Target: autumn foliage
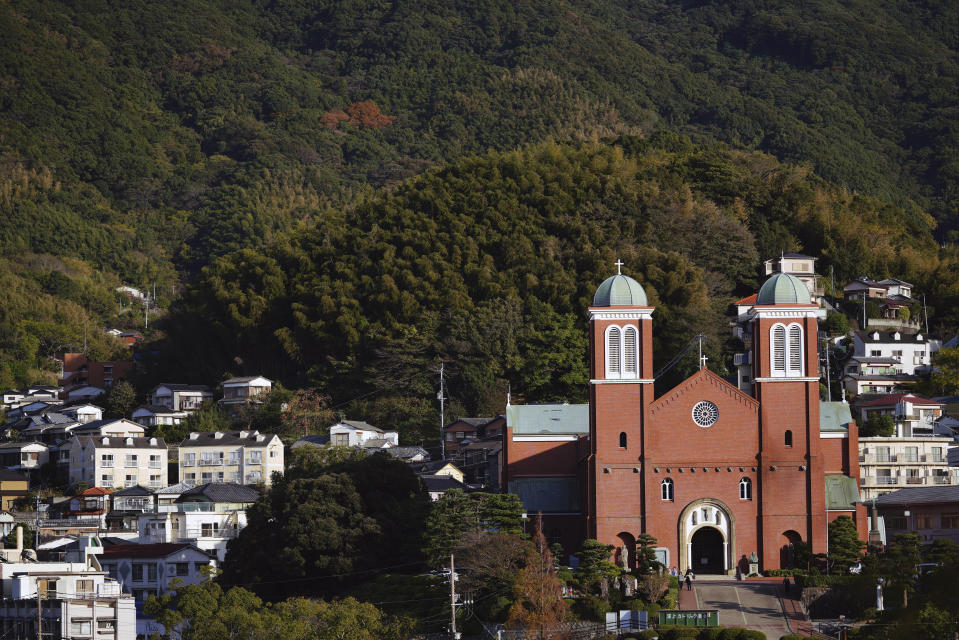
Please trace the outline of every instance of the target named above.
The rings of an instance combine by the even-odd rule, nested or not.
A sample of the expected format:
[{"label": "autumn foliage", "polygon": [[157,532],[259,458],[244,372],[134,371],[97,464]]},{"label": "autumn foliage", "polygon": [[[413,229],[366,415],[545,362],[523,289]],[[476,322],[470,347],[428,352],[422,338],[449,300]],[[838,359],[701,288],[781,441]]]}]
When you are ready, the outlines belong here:
[{"label": "autumn foliage", "polygon": [[383,114],[375,103],[370,101],[364,101],[349,105],[345,111],[340,109],[331,110],[319,118],[323,124],[331,128],[337,128],[341,122],[345,122],[350,125],[362,129],[381,129],[387,127],[395,121],[397,117]]},{"label": "autumn foliage", "polygon": [[510,610],[507,622],[507,628],[522,628],[525,632],[525,637],[535,640],[563,640],[569,636],[569,630],[566,624],[569,615],[568,608],[562,594],[562,586],[557,576],[555,566],[544,535],[542,531],[542,515],[536,518],[536,529],[534,537],[534,548],[530,550],[526,566],[520,571],[514,584],[514,603]]}]

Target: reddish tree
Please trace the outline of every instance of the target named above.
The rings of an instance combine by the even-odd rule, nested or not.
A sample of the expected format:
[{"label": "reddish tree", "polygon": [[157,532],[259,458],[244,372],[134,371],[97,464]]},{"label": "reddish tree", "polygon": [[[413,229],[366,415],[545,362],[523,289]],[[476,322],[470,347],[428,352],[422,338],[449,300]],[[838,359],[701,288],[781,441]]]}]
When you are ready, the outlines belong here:
[{"label": "reddish tree", "polygon": [[528,553],[526,565],[519,573],[514,586],[514,595],[515,601],[510,610],[507,622],[508,628],[521,628],[525,630],[526,637],[535,640],[566,640],[569,636],[569,628],[567,624],[568,608],[562,593],[562,586],[557,576],[552,556],[542,530],[542,518],[540,513],[536,519],[533,549]]}]

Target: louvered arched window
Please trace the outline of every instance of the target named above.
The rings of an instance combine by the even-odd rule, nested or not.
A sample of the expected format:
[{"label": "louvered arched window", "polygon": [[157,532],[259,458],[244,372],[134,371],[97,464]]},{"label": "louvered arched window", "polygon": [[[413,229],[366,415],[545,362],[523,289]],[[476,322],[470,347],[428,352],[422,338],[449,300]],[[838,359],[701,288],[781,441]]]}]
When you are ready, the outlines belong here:
[{"label": "louvered arched window", "polygon": [[623,362],[623,371],[624,377],[635,377],[638,371],[637,362],[637,333],[635,328],[631,326],[627,326],[624,330],[623,337],[623,351],[624,355]]},{"label": "louvered arched window", "polygon": [[773,326],[771,334],[771,367],[773,376],[785,376],[786,368],[786,331],[784,326],[780,325]]},{"label": "louvered arched window", "polygon": [[802,329],[800,325],[794,323],[789,326],[788,335],[788,350],[789,356],[788,369],[789,375],[803,376],[803,368]]},{"label": "louvered arched window", "polygon": [[611,326],[607,332],[607,347],[606,351],[607,367],[607,377],[612,378],[616,378],[620,377],[622,371],[621,360],[621,332],[620,328],[616,326]]},{"label": "louvered arched window", "polygon": [[803,328],[799,323],[791,323],[788,327],[778,323],[770,329],[770,372],[772,377],[800,377],[804,375],[804,351]]}]

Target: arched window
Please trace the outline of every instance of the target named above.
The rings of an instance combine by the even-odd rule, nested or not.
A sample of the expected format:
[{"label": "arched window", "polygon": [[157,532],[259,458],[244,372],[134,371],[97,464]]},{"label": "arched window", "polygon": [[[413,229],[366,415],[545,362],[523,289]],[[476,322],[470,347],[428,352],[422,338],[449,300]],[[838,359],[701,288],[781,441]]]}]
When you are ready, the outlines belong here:
[{"label": "arched window", "polygon": [[785,366],[786,359],[785,350],[786,352],[785,327],[781,325],[777,325],[773,327],[771,334],[771,367],[773,376],[785,376],[786,364]]},{"label": "arched window", "polygon": [[665,478],[661,484],[661,494],[662,500],[667,501],[672,501],[674,498],[673,486],[673,482],[671,478]]},{"label": "arched window", "polygon": [[745,500],[752,500],[751,485],[751,480],[748,478],[742,478],[739,483],[740,495],[740,499]]},{"label": "arched window", "polygon": [[784,443],[786,447],[793,447],[793,435],[791,430],[785,430]]},{"label": "arched window", "polygon": [[621,432],[619,436],[619,447],[622,448],[626,448],[627,446],[627,435],[625,432]]},{"label": "arched window", "polygon": [[804,373],[803,329],[799,323],[792,323],[787,327],[781,324],[774,325],[770,331],[770,357],[771,377],[801,377]]},{"label": "arched window", "polygon": [[623,337],[624,341],[623,348],[624,357],[622,370],[624,377],[635,377],[638,371],[637,362],[637,333],[635,328],[631,326],[627,326],[624,330]]},{"label": "arched window", "polygon": [[789,343],[788,347],[789,355],[789,361],[788,365],[789,371],[789,375],[802,376],[803,370],[802,329],[800,325],[794,323],[789,326]]},{"label": "arched window", "polygon": [[621,332],[619,327],[613,326],[608,329],[607,336],[607,349],[606,353],[607,367],[607,377],[612,378],[618,378],[621,374]]}]

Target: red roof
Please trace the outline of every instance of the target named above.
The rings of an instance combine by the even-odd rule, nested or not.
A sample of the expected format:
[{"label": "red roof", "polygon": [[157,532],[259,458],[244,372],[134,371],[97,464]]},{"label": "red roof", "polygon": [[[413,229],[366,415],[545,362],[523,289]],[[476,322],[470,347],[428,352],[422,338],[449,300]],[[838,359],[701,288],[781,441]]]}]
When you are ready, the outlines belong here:
[{"label": "red roof", "polygon": [[104,546],[103,556],[110,556],[119,557],[156,558],[165,557],[182,550],[186,548],[191,548],[191,545],[180,543],[151,543],[149,544],[121,544]]},{"label": "red roof", "polygon": [[734,303],[737,306],[744,306],[748,305],[752,306],[755,305],[758,297],[758,293],[749,296],[745,298],[739,300]]},{"label": "red roof", "polygon": [[862,407],[883,406],[893,406],[903,401],[911,402],[912,404],[941,406],[940,403],[911,394],[891,394],[858,405]]},{"label": "red roof", "polygon": [[113,492],[111,490],[99,487],[93,487],[86,489],[75,496],[76,497],[81,497],[102,496],[109,495]]}]

